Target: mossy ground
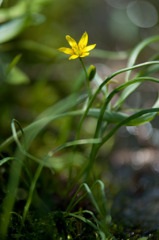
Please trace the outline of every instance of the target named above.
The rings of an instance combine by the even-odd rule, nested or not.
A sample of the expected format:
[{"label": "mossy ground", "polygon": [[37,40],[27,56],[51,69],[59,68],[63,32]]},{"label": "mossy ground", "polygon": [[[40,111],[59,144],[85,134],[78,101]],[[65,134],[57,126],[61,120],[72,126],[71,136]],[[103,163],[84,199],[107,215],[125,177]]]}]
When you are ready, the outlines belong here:
[{"label": "mossy ground", "polygon": [[12,215],[12,220],[9,229],[9,234],[7,240],[11,239],[28,240],[32,239],[37,240],[57,239],[61,240],[72,239],[77,240],[81,239],[82,240],[86,239],[91,240],[99,239],[98,235],[89,225],[78,220],[72,217],[68,217],[66,218],[62,212],[53,212],[44,215],[38,218],[36,217],[34,213],[30,213],[27,218],[25,223],[24,226],[21,226],[21,221],[17,215]]}]

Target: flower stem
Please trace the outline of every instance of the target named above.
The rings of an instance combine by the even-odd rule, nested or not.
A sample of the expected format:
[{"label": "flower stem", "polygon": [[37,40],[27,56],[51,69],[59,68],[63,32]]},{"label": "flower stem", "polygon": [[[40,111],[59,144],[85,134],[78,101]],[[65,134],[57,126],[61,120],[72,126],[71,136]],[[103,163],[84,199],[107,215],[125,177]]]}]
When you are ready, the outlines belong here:
[{"label": "flower stem", "polygon": [[89,100],[91,98],[92,94],[90,86],[90,81],[89,81],[87,72],[83,61],[81,57],[79,57],[79,59],[81,63],[85,73],[87,86],[88,90]]}]

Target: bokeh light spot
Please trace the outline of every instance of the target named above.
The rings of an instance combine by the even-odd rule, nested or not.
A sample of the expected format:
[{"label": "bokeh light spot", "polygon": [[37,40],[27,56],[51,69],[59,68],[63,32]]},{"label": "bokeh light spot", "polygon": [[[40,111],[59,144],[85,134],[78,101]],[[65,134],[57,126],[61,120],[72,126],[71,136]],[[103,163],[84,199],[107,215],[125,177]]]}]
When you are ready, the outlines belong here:
[{"label": "bokeh light spot", "polygon": [[127,13],[129,18],[136,26],[144,28],[148,28],[152,27],[157,23],[158,19],[158,14],[156,8],[150,3],[146,1],[134,1],[130,3],[129,3],[127,7]]},{"label": "bokeh light spot", "polygon": [[130,1],[131,3],[131,0],[106,0],[107,3],[111,6],[115,8],[121,9],[125,9],[127,6]]}]

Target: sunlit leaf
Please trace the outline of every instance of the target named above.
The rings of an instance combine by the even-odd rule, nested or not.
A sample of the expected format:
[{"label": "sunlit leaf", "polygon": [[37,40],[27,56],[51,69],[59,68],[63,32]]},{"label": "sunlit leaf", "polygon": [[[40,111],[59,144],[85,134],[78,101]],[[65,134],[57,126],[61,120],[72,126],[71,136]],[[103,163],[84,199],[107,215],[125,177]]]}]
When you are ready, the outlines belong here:
[{"label": "sunlit leaf", "polygon": [[7,162],[11,160],[15,160],[15,158],[13,157],[7,157],[1,160],[0,161],[0,166],[1,166]]},{"label": "sunlit leaf", "polygon": [[17,2],[14,6],[7,8],[1,8],[0,11],[0,22],[5,22],[12,19],[19,17],[26,13],[26,1],[21,1]]},{"label": "sunlit leaf", "polygon": [[[128,114],[120,112],[110,111],[105,111],[104,115],[103,116],[103,121],[105,121],[109,123],[112,123],[117,124],[121,122],[122,121],[126,120],[129,116]],[[148,113],[144,115],[126,123],[125,125],[128,126],[135,126],[143,124],[147,122],[149,122],[155,117],[157,113]],[[100,114],[100,111],[96,109],[91,109],[88,114],[90,116],[94,117],[98,119]],[[159,107],[159,105],[155,105],[155,107]]]},{"label": "sunlit leaf", "polygon": [[0,6],[1,6],[4,0],[0,0]]},{"label": "sunlit leaf", "polygon": [[48,167],[49,168],[53,169],[60,172],[61,171],[68,168],[72,166],[76,168],[78,168],[82,166],[85,162],[86,160],[85,156],[79,153],[75,153],[74,158],[74,159],[78,159],[78,161],[72,161],[72,158],[70,157],[70,153],[67,153],[61,156],[57,157],[54,157],[56,156],[47,159],[44,163],[44,165]]},{"label": "sunlit leaf", "polygon": [[[159,113],[156,112],[150,112],[152,113],[148,113],[133,120],[128,123],[128,125],[133,126],[135,126],[143,124],[147,122],[148,122],[152,121],[157,114]],[[152,108],[159,108],[159,96],[158,98]]]},{"label": "sunlit leaf", "polygon": [[[14,6],[7,8],[1,8],[0,11],[0,22],[5,22],[12,19],[19,17],[27,13],[39,13],[45,5],[52,1],[53,0],[31,0],[33,1],[19,0],[21,1],[17,1],[17,2]],[[2,0],[0,0],[1,2]],[[0,5],[1,3],[0,1]]]},{"label": "sunlit leaf", "polygon": [[18,68],[17,67],[13,67],[15,68],[12,68],[7,76],[6,81],[7,82],[11,84],[17,85],[20,84],[25,84],[29,82],[29,79],[27,75],[22,71]]},{"label": "sunlit leaf", "polygon": [[120,122],[105,136],[103,138],[102,142],[99,144],[98,149],[107,141],[118,131],[121,126],[129,126],[128,123],[129,123],[134,120],[135,120],[144,115],[152,113],[156,113],[156,115],[159,111],[159,108],[153,108],[149,109],[146,109],[139,111],[136,113],[135,113],[130,116],[129,116],[124,120]]},{"label": "sunlit leaf", "polygon": [[0,25],[0,44],[1,44],[13,39],[14,38],[19,34],[21,33],[23,29],[27,26],[28,22],[28,17],[26,16],[22,16],[24,17],[20,17],[16,19],[10,21],[6,23]]}]

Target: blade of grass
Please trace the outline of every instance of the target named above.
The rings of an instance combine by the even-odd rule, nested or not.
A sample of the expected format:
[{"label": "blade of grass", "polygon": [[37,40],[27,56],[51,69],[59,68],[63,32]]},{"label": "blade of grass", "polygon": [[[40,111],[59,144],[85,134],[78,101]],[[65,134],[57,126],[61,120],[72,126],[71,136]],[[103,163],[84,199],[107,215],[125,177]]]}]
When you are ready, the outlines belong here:
[{"label": "blade of grass", "polygon": [[76,218],[84,222],[85,223],[89,224],[92,228],[99,232],[100,236],[101,236],[101,240],[108,240],[108,238],[106,238],[105,233],[104,235],[104,231],[103,233],[94,223],[93,224],[91,220],[90,222],[90,220],[85,218],[85,217],[77,215],[77,214],[70,213],[69,216]]},{"label": "blade of grass", "polygon": [[[7,235],[8,228],[10,219],[10,214],[12,211],[15,201],[16,192],[19,182],[21,172],[22,164],[25,158],[24,152],[23,154],[21,150],[24,150],[18,148],[16,152],[15,157],[20,161],[13,161],[11,166],[10,171],[8,186],[8,192],[6,198],[4,199],[3,206],[3,213],[1,214],[0,231],[0,235],[1,239],[5,239]],[[75,94],[63,100],[50,109],[50,113],[52,110],[52,114],[56,115],[66,111],[74,106],[78,105],[81,100],[79,101],[79,94]],[[38,133],[49,123],[50,119],[49,117],[49,119],[46,117],[42,124],[36,125],[33,132],[33,129],[27,132],[27,135],[25,135],[25,140],[28,140],[24,143],[26,144],[25,148],[26,152],[27,150]],[[10,138],[7,142],[7,143],[11,141],[11,139]],[[17,136],[16,134],[16,137],[14,136],[16,140]]]},{"label": "blade of grass", "polygon": [[85,108],[85,112],[82,116],[80,120],[80,122],[77,130],[76,139],[78,139],[80,135],[80,132],[83,122],[87,115],[94,101],[99,93],[103,87],[104,86],[114,77],[124,72],[128,72],[126,71],[137,69],[142,67],[151,65],[155,64],[159,64],[159,61],[149,61],[151,62],[147,62],[143,63],[130,67],[122,69],[118,71],[117,71],[105,79],[102,84],[98,87],[96,91],[88,103],[86,110]]},{"label": "blade of grass", "polygon": [[159,108],[152,108],[154,109],[150,108],[152,109],[145,109],[138,112],[130,116],[126,119],[122,121],[114,127],[114,129],[107,135],[103,138],[101,143],[97,146],[97,149],[99,149],[109,138],[113,136],[116,131],[122,126],[135,119],[136,119],[141,116],[148,113],[154,113],[152,112],[159,113]]},{"label": "blade of grass", "polygon": [[[138,56],[143,49],[147,46],[154,42],[159,41],[159,36],[155,36],[148,38],[139,43],[134,49],[131,54],[129,58],[128,65],[128,67],[132,67],[135,63]],[[127,81],[128,81],[131,74],[131,71],[129,71],[128,73],[127,71],[126,80]]]},{"label": "blade of grass", "polygon": [[57,148],[53,151],[51,151],[42,159],[44,160],[40,160],[27,152],[23,147],[19,140],[16,132],[15,123],[18,124],[19,127],[22,132],[24,132],[23,131],[18,121],[14,119],[12,122],[12,126],[13,136],[15,140],[18,145],[19,150],[21,151],[23,155],[33,160],[40,162],[40,163],[35,174],[33,181],[32,181],[29,193],[29,196],[25,206],[24,209],[22,221],[22,226],[24,223],[26,218],[27,212],[28,214],[29,209],[32,199],[33,193],[35,189],[36,183],[40,175],[44,165],[45,165],[45,161],[58,151],[66,147],[68,147],[76,145],[86,144],[99,143],[100,141],[100,139],[87,139],[70,142],[63,144]]},{"label": "blade of grass", "polygon": [[[112,237],[112,236],[109,231],[109,226],[111,217],[110,216],[110,212],[108,209],[108,205],[107,200],[105,195],[104,186],[103,182],[101,180],[97,180],[90,189],[89,186],[85,183],[81,184],[79,188],[75,194],[74,195],[66,211],[68,215],[70,214],[69,212],[88,194],[91,201],[100,217],[100,220],[97,220],[94,215],[93,219],[95,220],[95,222],[101,227],[99,228],[106,236],[107,237]],[[101,193],[101,195],[100,202],[102,197],[102,199],[104,208],[100,209],[100,208],[92,192],[92,191],[97,184],[99,184]],[[76,197],[83,187],[84,187],[86,193],[75,201]]]},{"label": "blade of grass", "polygon": [[[106,109],[106,108],[113,97],[114,95],[123,89],[130,85],[137,83],[137,82],[150,81],[159,83],[159,79],[150,77],[140,77],[133,80],[127,82],[123,84],[122,84],[111,92],[106,99],[102,106],[100,114],[98,120],[94,136],[94,138],[98,138],[99,137],[100,129],[102,124],[104,113]],[[90,170],[95,158],[96,152],[96,148],[98,148],[97,146],[93,145],[92,148],[90,155],[90,163],[89,170]]]},{"label": "blade of grass", "polygon": [[7,158],[2,158],[4,159],[0,160],[0,166],[1,166],[7,162],[11,160],[16,160],[16,158],[12,157],[5,157]]}]

